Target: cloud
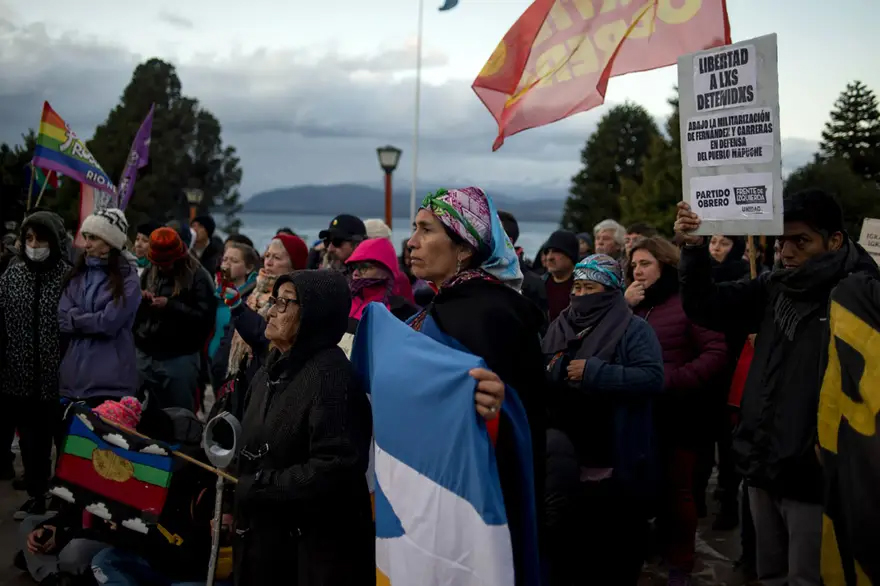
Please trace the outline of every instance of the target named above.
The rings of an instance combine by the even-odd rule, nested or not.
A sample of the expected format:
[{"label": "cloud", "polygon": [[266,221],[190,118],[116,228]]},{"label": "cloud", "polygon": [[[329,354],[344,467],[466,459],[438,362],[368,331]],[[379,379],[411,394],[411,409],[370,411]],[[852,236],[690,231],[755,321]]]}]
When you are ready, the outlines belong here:
[{"label": "cloud", "polygon": [[104,441],[108,442],[108,443],[127,450],[129,449],[129,445],[127,441],[121,434],[111,433],[103,436]]},{"label": "cloud", "polygon": [[182,16],[171,13],[164,10],[159,13],[158,18],[160,21],[173,27],[180,29],[191,30],[195,28],[194,22],[193,21]]},{"label": "cloud", "polygon": [[148,527],[142,519],[138,518],[134,518],[125,520],[121,524],[122,526],[129,529],[140,533],[147,534],[148,532]]},{"label": "cloud", "polygon": [[75,498],[71,490],[65,487],[57,486],[52,488],[49,492],[54,495],[70,503],[76,503]]},{"label": "cloud", "polygon": [[163,448],[157,444],[151,444],[139,450],[141,453],[158,455],[163,456],[168,455],[168,452]]},{"label": "cloud", "polygon": [[[356,55],[300,49],[242,51],[234,49],[223,55],[198,55],[176,63],[185,94],[196,98],[221,121],[224,141],[237,149],[244,173],[241,190],[245,198],[258,191],[287,185],[353,182],[380,185],[381,175],[375,148],[390,143],[404,150],[394,185],[408,186],[412,172],[414,101],[414,47],[411,40],[401,45],[381,47],[371,54]],[[439,83],[423,82],[418,174],[420,185],[441,181],[446,185],[475,184],[513,195],[562,197],[580,166],[580,152],[596,123],[613,103],[552,125],[512,136],[498,152],[490,152],[498,127],[471,89],[468,78]],[[12,25],[0,28],[0,140],[17,142],[21,134],[38,123],[41,102],[46,98],[82,138],[89,137],[116,104],[136,65],[150,56],[137,55],[123,47],[68,33],[49,35],[43,25]],[[432,80],[432,70],[447,65],[448,57],[441,49],[425,47],[425,79]],[[662,119],[668,112],[651,112]]]},{"label": "cloud", "polygon": [[100,503],[93,503],[89,505],[85,508],[86,511],[100,518],[108,521],[112,520],[112,515],[107,507],[104,503],[98,502]]}]

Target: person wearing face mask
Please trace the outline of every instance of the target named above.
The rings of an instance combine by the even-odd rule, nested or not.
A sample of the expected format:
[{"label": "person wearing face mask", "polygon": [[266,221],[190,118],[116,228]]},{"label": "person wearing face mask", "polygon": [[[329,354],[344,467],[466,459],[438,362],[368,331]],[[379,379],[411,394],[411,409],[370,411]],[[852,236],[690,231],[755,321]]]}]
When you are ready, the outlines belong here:
[{"label": "person wearing face mask", "polygon": [[698,517],[693,492],[699,424],[706,416],[713,387],[727,367],[728,358],[724,335],[698,326],[685,316],[678,290],[678,248],[661,236],[639,239],[631,248],[629,279],[633,284],[627,291],[627,299],[636,315],[644,318],[654,330],[662,347],[665,376],[665,393],[655,412],[664,478],[661,505],[658,517],[665,557],[670,566],[669,586],[691,585]]},{"label": "person wearing face mask", "polygon": [[66,237],[63,221],[54,213],[41,211],[26,217],[21,228],[21,261],[10,265],[0,279],[0,352],[2,356],[2,371],[0,381],[0,437],[10,440],[14,429],[18,428],[25,482],[29,499],[14,516],[19,521],[31,514],[45,514],[49,478],[51,473],[51,453],[53,432],[60,415],[58,408],[61,344],[58,320],[58,306],[70,266],[62,246]]},{"label": "person wearing face mask", "polygon": [[61,366],[60,377],[61,396],[77,401],[85,401],[95,406],[106,400],[135,394],[138,382],[136,353],[132,328],[141,300],[140,282],[136,268],[123,250],[127,239],[128,223],[122,210],[111,208],[97,211],[82,222],[81,232],[85,241],[85,254],[81,256],[68,277],[58,310],[58,321],[61,332],[69,339]]},{"label": "person wearing face mask", "polygon": [[[648,504],[656,487],[652,405],[665,386],[661,347],[651,326],[631,312],[623,296],[623,274],[618,261],[605,254],[594,254],[576,264],[570,304],[551,325],[542,343],[551,390],[547,445],[546,529],[550,574],[549,586],[570,586],[581,582],[586,567],[594,584],[636,585],[644,558],[647,533]],[[560,454],[571,453],[576,466],[558,466]]]}]

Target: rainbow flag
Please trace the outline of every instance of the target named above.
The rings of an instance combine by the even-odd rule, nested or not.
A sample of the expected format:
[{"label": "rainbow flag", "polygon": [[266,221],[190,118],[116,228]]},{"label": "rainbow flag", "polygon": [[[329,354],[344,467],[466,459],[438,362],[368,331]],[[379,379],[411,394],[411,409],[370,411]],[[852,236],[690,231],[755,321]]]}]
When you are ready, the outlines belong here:
[{"label": "rainbow flag", "polygon": [[170,445],[121,431],[107,424],[87,408],[75,406],[70,408],[68,418],[68,431],[57,465],[51,493],[66,501],[80,505],[88,512],[98,517],[138,532],[148,533],[148,524],[156,523],[165,505],[172,476],[173,465]]},{"label": "rainbow flag", "polygon": [[43,111],[32,165],[63,174],[81,183],[89,185],[104,191],[117,192],[116,187],[94,157],[65,121],[52,109],[48,102],[44,102]]}]

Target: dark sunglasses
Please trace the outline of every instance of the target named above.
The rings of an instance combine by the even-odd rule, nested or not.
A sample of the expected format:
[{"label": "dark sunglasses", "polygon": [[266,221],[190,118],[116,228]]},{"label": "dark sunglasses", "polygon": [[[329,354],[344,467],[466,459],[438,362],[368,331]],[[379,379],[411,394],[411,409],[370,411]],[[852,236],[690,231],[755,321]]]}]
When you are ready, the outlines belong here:
[{"label": "dark sunglasses", "polygon": [[286,312],[290,304],[299,305],[300,303],[298,299],[282,298],[278,298],[273,296],[268,298],[268,303],[270,307],[277,307],[277,312],[282,313]]},{"label": "dark sunglasses", "polygon": [[347,239],[341,238],[333,238],[331,239],[329,238],[324,240],[325,247],[331,245],[337,248],[341,247],[346,243],[353,241]]}]

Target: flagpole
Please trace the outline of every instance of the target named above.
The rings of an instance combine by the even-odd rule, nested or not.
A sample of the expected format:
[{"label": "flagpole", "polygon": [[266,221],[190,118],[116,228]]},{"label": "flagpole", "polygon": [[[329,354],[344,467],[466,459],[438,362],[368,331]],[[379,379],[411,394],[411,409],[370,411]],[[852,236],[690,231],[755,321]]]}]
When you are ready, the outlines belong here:
[{"label": "flagpole", "polygon": [[54,171],[55,170],[48,170],[48,172],[46,173],[44,182],[39,193],[34,207],[39,207],[40,202],[43,195]]},{"label": "flagpole", "polygon": [[31,170],[29,174],[29,181],[27,201],[26,210],[29,213],[31,209],[32,196],[34,180],[35,167],[32,162],[27,164],[30,166]]},{"label": "flagpole", "polygon": [[424,0],[418,0],[419,4],[418,11],[417,40],[417,54],[415,88],[414,123],[412,154],[412,181],[410,197],[410,226],[415,221],[416,209],[416,200],[419,152],[420,112],[420,101],[422,58],[423,19],[424,9]]}]

